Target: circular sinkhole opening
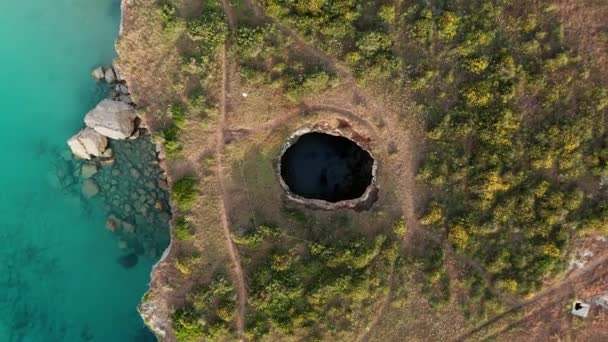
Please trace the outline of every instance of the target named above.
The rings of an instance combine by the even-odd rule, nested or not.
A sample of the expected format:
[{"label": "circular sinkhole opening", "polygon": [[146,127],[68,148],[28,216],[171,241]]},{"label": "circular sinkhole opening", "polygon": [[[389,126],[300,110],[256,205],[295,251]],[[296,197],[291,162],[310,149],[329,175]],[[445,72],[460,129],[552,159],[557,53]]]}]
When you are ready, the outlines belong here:
[{"label": "circular sinkhole opening", "polygon": [[334,135],[320,132],[309,132],[301,135],[285,150],[281,157],[280,166],[280,175],[289,192],[306,199],[320,200],[332,203],[359,199],[366,194],[374,181],[374,159],[369,152],[353,141],[343,136]]}]

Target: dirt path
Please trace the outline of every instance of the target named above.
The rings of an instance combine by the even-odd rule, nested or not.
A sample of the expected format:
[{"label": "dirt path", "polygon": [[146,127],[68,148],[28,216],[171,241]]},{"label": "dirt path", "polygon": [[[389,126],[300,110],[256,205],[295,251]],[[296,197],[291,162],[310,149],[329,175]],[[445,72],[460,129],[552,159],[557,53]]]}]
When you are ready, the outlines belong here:
[{"label": "dirt path", "polygon": [[373,330],[383,317],[386,310],[391,302],[392,293],[392,289],[394,281],[394,275],[395,263],[393,262],[391,266],[390,276],[389,281],[389,287],[388,291],[386,295],[383,299],[380,307],[376,314],[372,318],[370,322],[364,332],[357,340],[359,342],[368,342],[370,335]]},{"label": "dirt path", "polygon": [[234,278],[237,288],[238,305],[237,322],[237,328],[238,336],[240,340],[244,339],[243,335],[247,297],[245,278],[239,253],[232,240],[228,215],[229,202],[225,186],[223,157],[225,144],[224,139],[224,132],[226,124],[226,120],[228,89],[228,71],[227,48],[225,44],[222,50],[222,93],[220,107],[220,114],[219,123],[217,131],[216,145],[217,176],[221,193],[221,201],[220,209],[223,229],[226,241],[229,256],[233,265]]},{"label": "dirt path", "polygon": [[228,20],[228,23],[231,28],[235,28],[237,22],[236,21],[236,16],[233,10],[229,0],[222,0],[223,11],[226,16]]},{"label": "dirt path", "polygon": [[[228,211],[230,206],[225,184],[224,167],[224,159],[225,137],[229,87],[229,77],[228,72],[229,64],[227,51],[229,47],[224,43],[221,54],[221,70],[222,74],[221,87],[220,113],[218,126],[216,134],[216,148],[217,174],[219,186],[221,190],[221,203],[220,208],[223,230],[225,237],[228,251],[233,267],[234,277],[234,281],[237,287],[237,293],[238,307],[236,320],[238,337],[241,341],[245,340],[244,335],[245,316],[247,303],[247,291],[245,277],[239,252],[232,240]],[[223,9],[231,28],[236,25],[236,17],[228,0],[222,0]]]}]

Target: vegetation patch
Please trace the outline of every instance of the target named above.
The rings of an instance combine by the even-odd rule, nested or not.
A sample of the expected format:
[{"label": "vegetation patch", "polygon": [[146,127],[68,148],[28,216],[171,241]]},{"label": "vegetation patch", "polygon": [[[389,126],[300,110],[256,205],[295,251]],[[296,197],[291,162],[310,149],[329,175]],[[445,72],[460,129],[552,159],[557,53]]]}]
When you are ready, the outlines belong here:
[{"label": "vegetation patch", "polygon": [[197,341],[206,340],[211,341],[224,340],[230,337],[234,338],[233,334],[230,332],[236,311],[235,307],[236,297],[233,285],[223,274],[217,273],[209,284],[194,291],[189,296],[189,305],[181,309],[176,310],[172,315],[173,327],[176,338],[180,341]]},{"label": "vegetation patch", "polygon": [[[311,235],[304,240],[290,235],[283,229],[272,226],[260,226],[253,231],[234,239],[246,256],[251,255],[253,262],[250,268],[250,312],[247,321],[247,336],[254,341],[277,333],[283,336],[305,336],[321,338],[340,337],[344,332],[365,323],[360,321],[370,312],[369,307],[385,294],[389,286],[386,275],[391,273],[397,256],[397,244],[391,243],[392,238],[385,235],[378,235],[372,239],[353,233],[349,233],[347,229],[339,230],[344,235],[339,239]],[[268,250],[261,256],[260,251]]]},{"label": "vegetation patch", "polygon": [[[598,230],[600,222],[607,222],[608,214],[604,196],[578,186],[583,178],[599,186],[600,178],[607,174],[606,160],[602,155],[606,145],[605,116],[606,89],[590,81],[584,65],[564,47],[557,21],[548,9],[543,14],[509,15],[513,10],[508,1],[489,2],[475,1],[460,4],[442,3],[440,11],[421,1],[410,5],[404,14],[402,24],[407,36],[405,64],[416,90],[416,98],[428,114],[427,120],[429,151],[418,173],[419,179],[436,189],[421,222],[438,232],[446,232],[448,240],[457,252],[480,261],[494,284],[504,292],[527,295],[540,289],[544,278],[561,270],[569,240],[578,233]],[[479,293],[473,286],[474,298],[479,298]]]},{"label": "vegetation patch", "polygon": [[191,209],[196,201],[198,194],[198,181],[196,178],[187,176],[179,179],[174,182],[171,189],[171,198],[172,202],[176,205],[176,207],[183,211],[186,211]]},{"label": "vegetation patch", "polygon": [[293,44],[275,24],[263,24],[255,26],[239,26],[234,34],[234,41],[233,52],[236,56],[240,66],[240,75],[243,80],[253,85],[263,84],[284,91],[287,97],[296,102],[306,96],[316,94],[335,84],[335,74],[326,69],[322,62],[315,57],[299,53],[289,53],[289,48],[296,48]]}]

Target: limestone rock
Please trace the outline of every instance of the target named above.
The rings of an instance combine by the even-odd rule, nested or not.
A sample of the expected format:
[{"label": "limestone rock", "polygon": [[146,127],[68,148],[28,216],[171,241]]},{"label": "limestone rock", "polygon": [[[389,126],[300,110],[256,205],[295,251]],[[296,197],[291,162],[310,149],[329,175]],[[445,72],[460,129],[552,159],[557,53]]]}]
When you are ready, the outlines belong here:
[{"label": "limestone rock", "polygon": [[129,104],[133,104],[133,102],[130,96],[128,95],[120,95],[118,98],[119,101]]},{"label": "limestone rock", "polygon": [[98,194],[99,192],[99,188],[95,182],[90,179],[88,179],[83,182],[82,189],[82,194],[87,198],[91,198]]},{"label": "limestone rock", "polygon": [[136,117],[135,109],[131,106],[123,102],[105,99],[101,101],[97,106],[86,115],[84,120],[86,125],[96,131],[100,134],[112,139],[121,140],[128,138],[134,132],[134,121]]},{"label": "limestone rock", "polygon": [[140,131],[138,130],[136,130],[131,137],[128,138],[131,140],[132,140],[136,139],[140,137]]},{"label": "limestone rock", "polygon": [[93,77],[96,81],[100,81],[105,78],[105,74],[104,70],[102,66],[99,66],[92,71],[92,75]]},{"label": "limestone rock", "polygon": [[111,148],[107,148],[102,154],[103,159],[104,158],[109,158],[107,159],[113,158],[113,150]]},{"label": "limestone rock", "polygon": [[161,180],[158,181],[158,187],[163,190],[168,191],[169,189],[169,185],[168,187],[167,181],[161,179]]},{"label": "limestone rock", "polygon": [[82,165],[80,174],[82,178],[87,179],[91,178],[93,176],[98,172],[97,167],[95,164],[91,164],[87,163],[87,164]]},{"label": "limestone rock", "polygon": [[129,95],[129,91],[127,86],[123,84],[119,84],[121,85],[117,85],[117,89],[121,94],[125,95]]},{"label": "limestone rock", "polygon": [[84,146],[88,154],[98,157],[102,155],[105,150],[107,146],[107,138],[94,130],[89,128],[84,128],[81,132],[78,139]]},{"label": "limestone rock", "polygon": [[117,65],[113,65],[112,67],[114,71],[115,76],[117,81],[120,82],[124,81],[124,79],[121,72],[120,71],[119,67]]},{"label": "limestone rock", "polygon": [[91,159],[91,156],[101,156],[107,147],[107,138],[92,129],[87,127],[69,139],[67,143],[74,155],[81,159]]},{"label": "limestone rock", "polygon": [[108,68],[105,72],[105,76],[104,74],[105,79],[108,84],[112,84],[117,81],[116,75],[113,69],[114,68]]},{"label": "limestone rock", "polygon": [[91,159],[90,155],[87,153],[86,149],[83,144],[82,144],[78,138],[80,134],[80,131],[79,133],[70,138],[67,142],[67,143],[71,150],[74,156],[81,159],[87,159],[87,160]]}]

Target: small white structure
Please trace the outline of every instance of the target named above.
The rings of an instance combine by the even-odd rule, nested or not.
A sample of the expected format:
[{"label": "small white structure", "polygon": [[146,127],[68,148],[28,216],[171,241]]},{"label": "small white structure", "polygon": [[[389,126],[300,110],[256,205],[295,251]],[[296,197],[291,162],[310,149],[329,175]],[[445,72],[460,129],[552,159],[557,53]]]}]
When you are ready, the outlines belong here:
[{"label": "small white structure", "polygon": [[578,300],[573,303],[572,310],[572,314],[579,317],[586,318],[588,315],[590,308],[590,306],[591,305]]}]

